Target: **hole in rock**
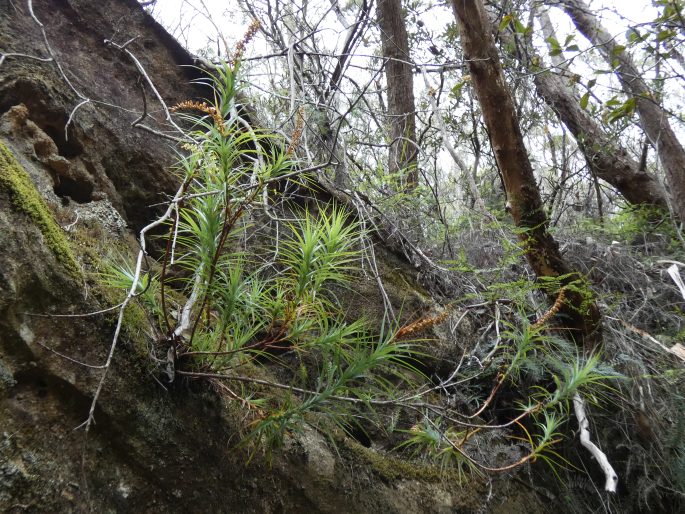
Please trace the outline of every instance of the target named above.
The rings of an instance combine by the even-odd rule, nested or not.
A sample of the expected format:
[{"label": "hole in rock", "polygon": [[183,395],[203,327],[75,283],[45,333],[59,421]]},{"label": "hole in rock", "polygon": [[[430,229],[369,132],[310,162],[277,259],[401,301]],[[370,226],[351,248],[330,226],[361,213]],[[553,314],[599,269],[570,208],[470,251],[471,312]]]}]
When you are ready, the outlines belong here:
[{"label": "hole in rock", "polygon": [[69,159],[81,155],[83,151],[82,145],[77,141],[75,131],[71,125],[68,130],[69,140],[66,139],[63,124],[59,128],[49,123],[41,123],[40,120],[34,120],[35,123],[40,126],[42,130],[51,137],[57,146],[59,155]]},{"label": "hole in rock", "polygon": [[92,202],[93,185],[88,182],[81,180],[75,180],[65,177],[61,177],[58,184],[53,188],[56,195],[63,198],[68,197],[80,204]]},{"label": "hole in rock", "polygon": [[362,427],[358,425],[353,425],[346,430],[347,434],[363,446],[367,448],[370,448],[372,444],[372,440],[366,430]]},{"label": "hole in rock", "polygon": [[[66,158],[73,158],[83,153],[83,147],[78,138],[77,131],[73,123],[68,128],[68,140],[65,134],[65,126],[68,119],[67,107],[57,104],[57,100],[51,96],[50,90],[43,82],[21,78],[0,89],[0,113],[4,113],[12,107],[23,103],[29,111],[29,119],[41,128],[54,142],[58,149],[58,154]],[[69,105],[68,110],[74,107]]]}]

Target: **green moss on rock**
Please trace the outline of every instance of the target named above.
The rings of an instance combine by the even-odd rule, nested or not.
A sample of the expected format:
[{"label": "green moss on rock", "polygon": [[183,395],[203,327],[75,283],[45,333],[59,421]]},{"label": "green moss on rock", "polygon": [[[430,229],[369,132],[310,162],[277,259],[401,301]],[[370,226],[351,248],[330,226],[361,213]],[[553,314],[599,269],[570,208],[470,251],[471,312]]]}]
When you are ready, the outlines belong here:
[{"label": "green moss on rock", "polygon": [[356,442],[348,439],[344,441],[349,451],[363,462],[368,463],[374,471],[378,473],[386,480],[405,480],[410,479],[428,482],[442,482],[446,480],[453,481],[458,484],[461,483],[461,479],[456,471],[449,469],[445,469],[433,464],[412,462],[398,458],[393,456],[385,455],[374,450],[363,446]]},{"label": "green moss on rock", "polygon": [[6,145],[0,141],[0,188],[8,192],[14,208],[26,214],[40,230],[47,244],[59,262],[69,274],[76,278],[80,278],[81,272],[67,240],[26,172]]}]

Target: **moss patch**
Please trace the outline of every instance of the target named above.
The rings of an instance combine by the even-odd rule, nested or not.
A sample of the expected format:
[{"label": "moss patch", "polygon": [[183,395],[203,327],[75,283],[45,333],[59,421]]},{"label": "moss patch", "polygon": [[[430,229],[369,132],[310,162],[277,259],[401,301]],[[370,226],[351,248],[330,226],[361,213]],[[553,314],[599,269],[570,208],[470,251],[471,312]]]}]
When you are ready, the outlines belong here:
[{"label": "moss patch", "polygon": [[373,470],[387,480],[403,480],[412,479],[421,481],[432,482],[452,481],[457,484],[461,484],[461,479],[456,471],[449,469],[443,469],[436,465],[424,463],[411,462],[392,456],[384,455],[372,449],[367,448],[356,442],[346,439],[344,443],[347,449],[358,458],[370,465]]},{"label": "moss patch", "polygon": [[45,241],[56,257],[58,261],[70,275],[76,278],[81,276],[80,269],[65,237],[32,182],[29,176],[6,145],[0,141],[0,187],[8,192],[14,207],[29,216],[43,234]]}]

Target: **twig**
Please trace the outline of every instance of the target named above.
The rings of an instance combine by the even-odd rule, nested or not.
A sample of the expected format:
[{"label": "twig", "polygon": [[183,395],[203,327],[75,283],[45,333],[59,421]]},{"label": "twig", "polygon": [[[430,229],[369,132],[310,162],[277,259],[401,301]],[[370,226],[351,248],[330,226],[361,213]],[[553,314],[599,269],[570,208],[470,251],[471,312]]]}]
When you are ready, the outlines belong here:
[{"label": "twig", "polygon": [[100,310],[87,313],[67,314],[52,314],[34,313],[26,312],[23,314],[30,316],[37,317],[54,318],[65,317],[63,318],[83,317],[87,317],[101,314],[115,310],[121,307],[123,302],[116,305]]},{"label": "twig", "polygon": [[[392,304],[386,291],[378,270],[373,242],[364,238],[364,243],[365,255],[372,269],[371,270],[376,281],[385,307],[385,314],[392,323],[397,323],[397,319]],[[367,233],[365,211],[363,203],[358,194],[354,191],[353,196],[353,201],[358,211],[362,229],[362,235]]]},{"label": "twig", "polygon": [[[185,135],[185,132],[176,124],[172,118],[171,113],[168,107],[143,66],[134,54],[125,47],[127,43],[123,45],[119,45],[110,40],[105,40],[104,43],[118,49],[128,55],[140,73],[148,84],[161,105],[165,113],[165,119],[180,133]],[[136,126],[143,128],[144,126],[140,124]],[[155,129],[145,128],[147,130],[153,131]],[[172,136],[164,136],[168,138]]]},{"label": "twig", "polygon": [[[402,397],[379,400],[375,399],[333,395],[326,396],[328,399],[356,404],[383,406],[394,406],[398,405],[420,412],[422,408],[437,413],[445,419],[463,427],[478,429],[503,429],[517,423],[527,416],[540,410],[544,405],[540,403],[526,409],[514,419],[502,424],[493,425],[469,423],[455,418],[447,414],[448,407],[424,402],[411,402],[411,400],[422,397],[425,393],[413,393]],[[217,379],[254,384],[306,395],[319,395],[319,392],[277,382],[238,375],[230,375],[218,373],[183,371],[176,369],[176,374],[189,377]]]},{"label": "twig", "polygon": [[72,228],[76,225],[79,219],[79,212],[76,212],[76,217],[74,221],[63,227],[64,231],[66,232],[70,232]]},{"label": "twig", "polygon": [[76,112],[82,106],[91,102],[90,98],[86,98],[76,105],[71,112],[69,117],[65,125],[65,141],[69,140],[68,132],[68,128],[69,126],[72,122]]},{"label": "twig", "polygon": [[54,61],[52,57],[45,58],[21,53],[4,53],[0,52],[0,65],[1,67],[6,58],[19,57],[29,59],[37,60],[43,62],[49,62]]},{"label": "twig", "polygon": [[95,369],[102,369],[106,366],[102,365],[91,365],[77,360],[59,352],[39,341],[36,341],[38,345],[62,358],[74,363],[88,368]]},{"label": "twig", "polygon": [[[143,260],[146,254],[146,233],[165,222],[171,215],[174,205],[172,202],[161,217],[146,226],[141,230],[139,235],[140,241],[140,248],[137,259],[136,266],[130,289],[126,297],[119,307],[119,312],[116,326],[109,352],[105,364],[100,368],[104,370],[93,398],[87,420],[76,428],[85,427],[86,435],[94,421],[94,411],[106,379],[119,338],[125,310],[128,304],[136,295],[141,274]],[[185,181],[179,188],[174,198],[177,199],[184,193],[186,186]]]},{"label": "twig", "polygon": [[645,331],[621,319],[616,318],[607,316],[607,318],[619,321],[623,326],[635,333],[639,335],[658,346],[666,352],[673,354],[682,358],[679,352],[675,351],[673,348],[669,348]]},{"label": "twig", "polygon": [[443,139],[443,144],[467,181],[470,192],[478,209],[489,219],[494,221],[495,217],[488,211],[481,196],[476,183],[468,168],[455,149],[449,139],[449,135],[437,103],[434,96],[431,92],[433,88],[424,68],[420,68],[426,88],[429,92],[428,97]]},{"label": "twig", "polygon": [[62,77],[71,90],[74,92],[81,101],[73,110],[65,126],[65,140],[68,140],[68,127],[72,120],[75,111],[82,105],[90,102],[90,99],[83,94],[75,87],[67,76],[59,61],[57,59],[48,39],[44,24],[40,21],[34,12],[32,2],[32,0],[27,0],[28,9],[31,17],[38,26],[40,30],[47,51],[51,59],[57,67]]}]

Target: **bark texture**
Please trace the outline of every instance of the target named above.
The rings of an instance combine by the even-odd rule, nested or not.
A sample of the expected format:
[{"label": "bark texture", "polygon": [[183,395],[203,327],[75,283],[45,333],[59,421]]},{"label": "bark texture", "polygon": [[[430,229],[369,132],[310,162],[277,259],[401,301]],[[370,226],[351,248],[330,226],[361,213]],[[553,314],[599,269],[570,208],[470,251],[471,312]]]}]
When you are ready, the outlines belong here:
[{"label": "bark texture", "polygon": [[649,205],[667,210],[666,192],[656,177],[640,169],[639,162],[632,158],[626,149],[617,141],[609,136],[602,128],[580,105],[580,100],[569,88],[562,77],[551,72],[545,72],[535,76],[534,82],[538,93],[556,113],[575,138],[590,168],[595,175],[613,186],[629,203]]},{"label": "bark texture", "polygon": [[676,136],[668,120],[668,116],[657,102],[628,53],[618,46],[614,38],[605,30],[584,1],[580,0],[564,0],[553,3],[563,8],[579,31],[594,45],[599,49],[606,61],[616,68],[617,74],[625,90],[634,97],[642,128],[654,147],[667,176],[673,199],[674,208],[681,220],[685,220],[685,151]]},{"label": "bark texture", "polygon": [[[535,63],[536,59],[526,58],[535,54],[529,38],[523,38],[519,41],[526,46],[526,51],[512,56],[518,59],[534,73],[534,81],[538,94],[555,112],[574,137],[593,175],[609,183],[632,205],[648,205],[664,210],[668,209],[666,192],[656,177],[646,172],[621,144],[609,135],[596,120],[580,106],[580,98],[562,76],[550,71],[540,73],[539,67]],[[539,17],[545,38],[555,37],[549,16],[544,11]],[[552,55],[553,65],[563,71],[564,61],[560,55]],[[510,32],[497,32],[505,42],[514,37]],[[497,22],[493,20],[493,31],[498,27]]]},{"label": "bark texture", "polygon": [[[490,25],[481,0],[453,0],[453,7],[457,18],[464,55],[468,62],[472,80],[490,136],[492,147],[503,178],[511,214],[517,226],[522,228],[520,236],[526,248],[526,255],[529,263],[539,278],[560,277],[560,285],[570,284],[580,277],[569,268],[561,256],[557,243],[548,230],[548,220],[545,213],[531,164],[527,154],[512,98],[504,79],[495,43],[489,29]],[[570,288],[559,316],[576,341],[591,348],[601,340],[601,320],[599,310],[594,302],[575,288]]]},{"label": "bark texture", "polygon": [[410,58],[407,32],[401,4],[401,0],[379,0],[377,8],[377,17],[381,35],[382,53],[386,62],[385,67],[388,103],[387,112],[390,128],[391,145],[389,151],[389,173],[405,170],[406,184],[407,189],[413,188],[418,183],[415,108],[412,67],[409,62]]}]

